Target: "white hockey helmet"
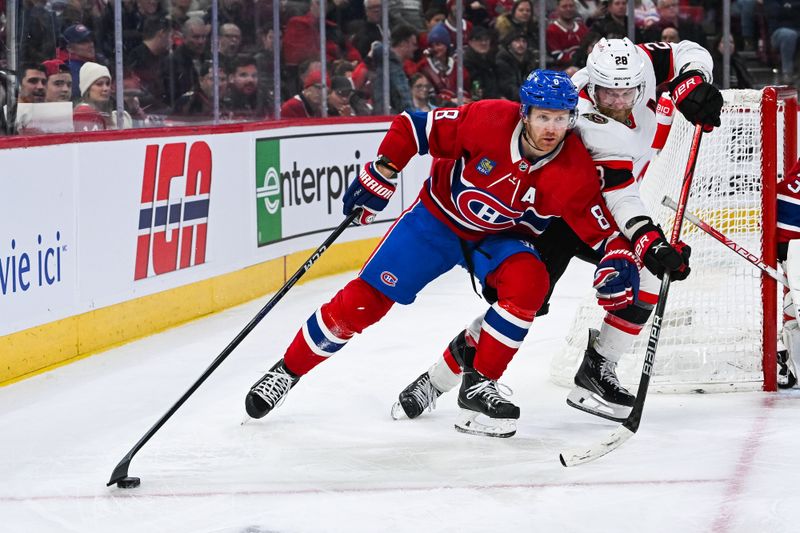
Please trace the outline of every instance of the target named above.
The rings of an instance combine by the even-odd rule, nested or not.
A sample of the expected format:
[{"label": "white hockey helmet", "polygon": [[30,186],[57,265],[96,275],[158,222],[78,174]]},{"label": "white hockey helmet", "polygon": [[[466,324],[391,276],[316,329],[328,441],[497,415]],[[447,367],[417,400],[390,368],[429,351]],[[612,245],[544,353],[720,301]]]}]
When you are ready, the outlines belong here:
[{"label": "white hockey helmet", "polygon": [[610,39],[602,38],[595,45],[588,57],[586,67],[589,79],[586,89],[591,99],[596,103],[595,88],[598,86],[606,88],[638,88],[633,105],[639,102],[645,91],[645,65],[638,53],[634,44],[626,37],[622,39]]}]

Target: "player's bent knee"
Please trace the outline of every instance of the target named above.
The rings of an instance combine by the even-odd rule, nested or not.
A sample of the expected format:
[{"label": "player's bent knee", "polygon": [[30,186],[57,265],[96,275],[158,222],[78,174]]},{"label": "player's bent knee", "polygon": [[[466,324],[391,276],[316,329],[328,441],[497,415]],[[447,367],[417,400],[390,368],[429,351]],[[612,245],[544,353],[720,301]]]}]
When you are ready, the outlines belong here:
[{"label": "player's bent knee", "polygon": [[549,289],[549,277],[545,265],[534,254],[524,253],[512,255],[492,273],[492,280],[497,289],[499,305],[519,317],[531,320],[544,302]]},{"label": "player's bent knee", "polygon": [[323,309],[324,315],[330,318],[333,324],[327,324],[333,333],[346,339],[357,333],[361,333],[364,329],[380,320],[389,310],[394,302],[360,278],[356,278],[350,282],[342,289],[335,296]]}]

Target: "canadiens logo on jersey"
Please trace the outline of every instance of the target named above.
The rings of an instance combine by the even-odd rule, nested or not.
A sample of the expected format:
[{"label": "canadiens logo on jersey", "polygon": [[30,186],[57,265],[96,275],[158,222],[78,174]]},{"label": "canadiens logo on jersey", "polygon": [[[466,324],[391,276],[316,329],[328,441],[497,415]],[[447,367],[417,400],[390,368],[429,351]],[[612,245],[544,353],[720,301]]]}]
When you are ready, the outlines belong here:
[{"label": "canadiens logo on jersey", "polygon": [[595,113],[586,113],[581,116],[597,124],[605,124],[609,123],[609,119],[599,114]]},{"label": "canadiens logo on jersey", "polygon": [[380,278],[383,283],[391,287],[395,287],[397,283],[398,279],[394,274],[388,271],[384,271],[380,274]]},{"label": "canadiens logo on jersey", "polygon": [[466,221],[479,228],[491,231],[498,231],[513,227],[516,220],[524,213],[510,208],[486,192],[478,189],[467,189],[458,194],[455,199],[457,208]]},{"label": "canadiens logo on jersey", "polygon": [[484,175],[488,176],[496,166],[496,162],[491,160],[487,158],[482,158],[476,166],[477,171]]}]

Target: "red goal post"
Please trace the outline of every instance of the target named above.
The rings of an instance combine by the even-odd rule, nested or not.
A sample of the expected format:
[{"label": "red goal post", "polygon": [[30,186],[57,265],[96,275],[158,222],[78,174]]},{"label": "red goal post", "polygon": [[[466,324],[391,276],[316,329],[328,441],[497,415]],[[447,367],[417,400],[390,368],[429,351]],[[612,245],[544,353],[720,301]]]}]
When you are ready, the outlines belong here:
[{"label": "red goal post", "polygon": [[[779,324],[778,288],[773,280],[687,221],[683,227],[682,238],[692,246],[692,274],[687,280],[672,284],[650,388],[664,392],[713,392],[747,390],[776,390],[776,347]],[[687,209],[751,251],[760,250],[766,264],[776,267],[776,183],[797,159],[797,90],[786,87],[768,87],[762,90],[725,90],[721,127],[703,137]],[[659,203],[665,194],[678,199],[681,169],[685,167],[693,128],[678,112],[665,148],[654,158],[640,184],[643,200],[662,227],[671,228],[674,213]],[[594,301],[587,279],[587,298],[580,304],[564,347],[554,355],[551,365],[551,380],[568,387],[585,350],[588,328],[599,328],[604,314]],[[634,388],[639,378],[646,347],[646,335],[640,335],[630,353],[623,354],[617,371],[623,383]]]},{"label": "red goal post", "polygon": [[[797,161],[797,89],[789,87],[768,87],[763,90],[762,107],[762,125],[763,145],[762,170],[764,191],[762,198],[763,227],[776,228],[777,221],[776,196],[776,188],[779,177]],[[765,321],[764,333],[762,341],[764,378],[764,390],[774,392],[777,388],[776,353],[777,323],[773,321]],[[762,274],[762,294],[765,316],[778,316],[776,280]],[[765,232],[761,257],[767,264],[774,267],[777,263],[776,236],[775,231]]]}]

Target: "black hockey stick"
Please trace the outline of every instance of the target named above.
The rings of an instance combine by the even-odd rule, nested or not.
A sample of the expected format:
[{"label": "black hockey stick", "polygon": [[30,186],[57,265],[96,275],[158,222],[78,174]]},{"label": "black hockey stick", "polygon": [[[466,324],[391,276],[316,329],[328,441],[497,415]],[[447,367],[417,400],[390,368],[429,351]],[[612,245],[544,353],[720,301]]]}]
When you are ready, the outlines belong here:
[{"label": "black hockey stick", "polygon": [[[774,268],[766,264],[763,260],[740,245],[713,227],[703,220],[686,211],[685,216],[690,222],[740,256],[784,286],[789,288],[789,284],[786,276]],[[661,204],[673,210],[677,210],[677,204],[668,196],[663,197]]]},{"label": "black hockey stick", "polygon": [[[559,457],[561,464],[566,467],[577,465],[595,460],[607,454],[620,446],[637,432],[640,424],[654,362],[671,279],[668,272],[663,275],[657,304],[655,309],[644,362],[636,397],[631,412],[619,428],[608,437],[590,448],[575,449],[561,453]],[[690,150],[675,217],[669,241],[672,246],[678,243],[691,184],[693,177],[703,131],[701,126],[697,125],[695,130]]]},{"label": "black hockey stick", "polygon": [[181,397],[144,435],[123,458],[114,469],[107,486],[116,483],[119,488],[132,488],[138,486],[140,482],[140,478],[128,476],[129,465],[134,456],[164,424],[184,403],[232,352],[278,302],[311,267],[323,253],[361,213],[361,208],[357,208],[342,221],[308,259],[239,333],[217,357],[203,373]]}]

